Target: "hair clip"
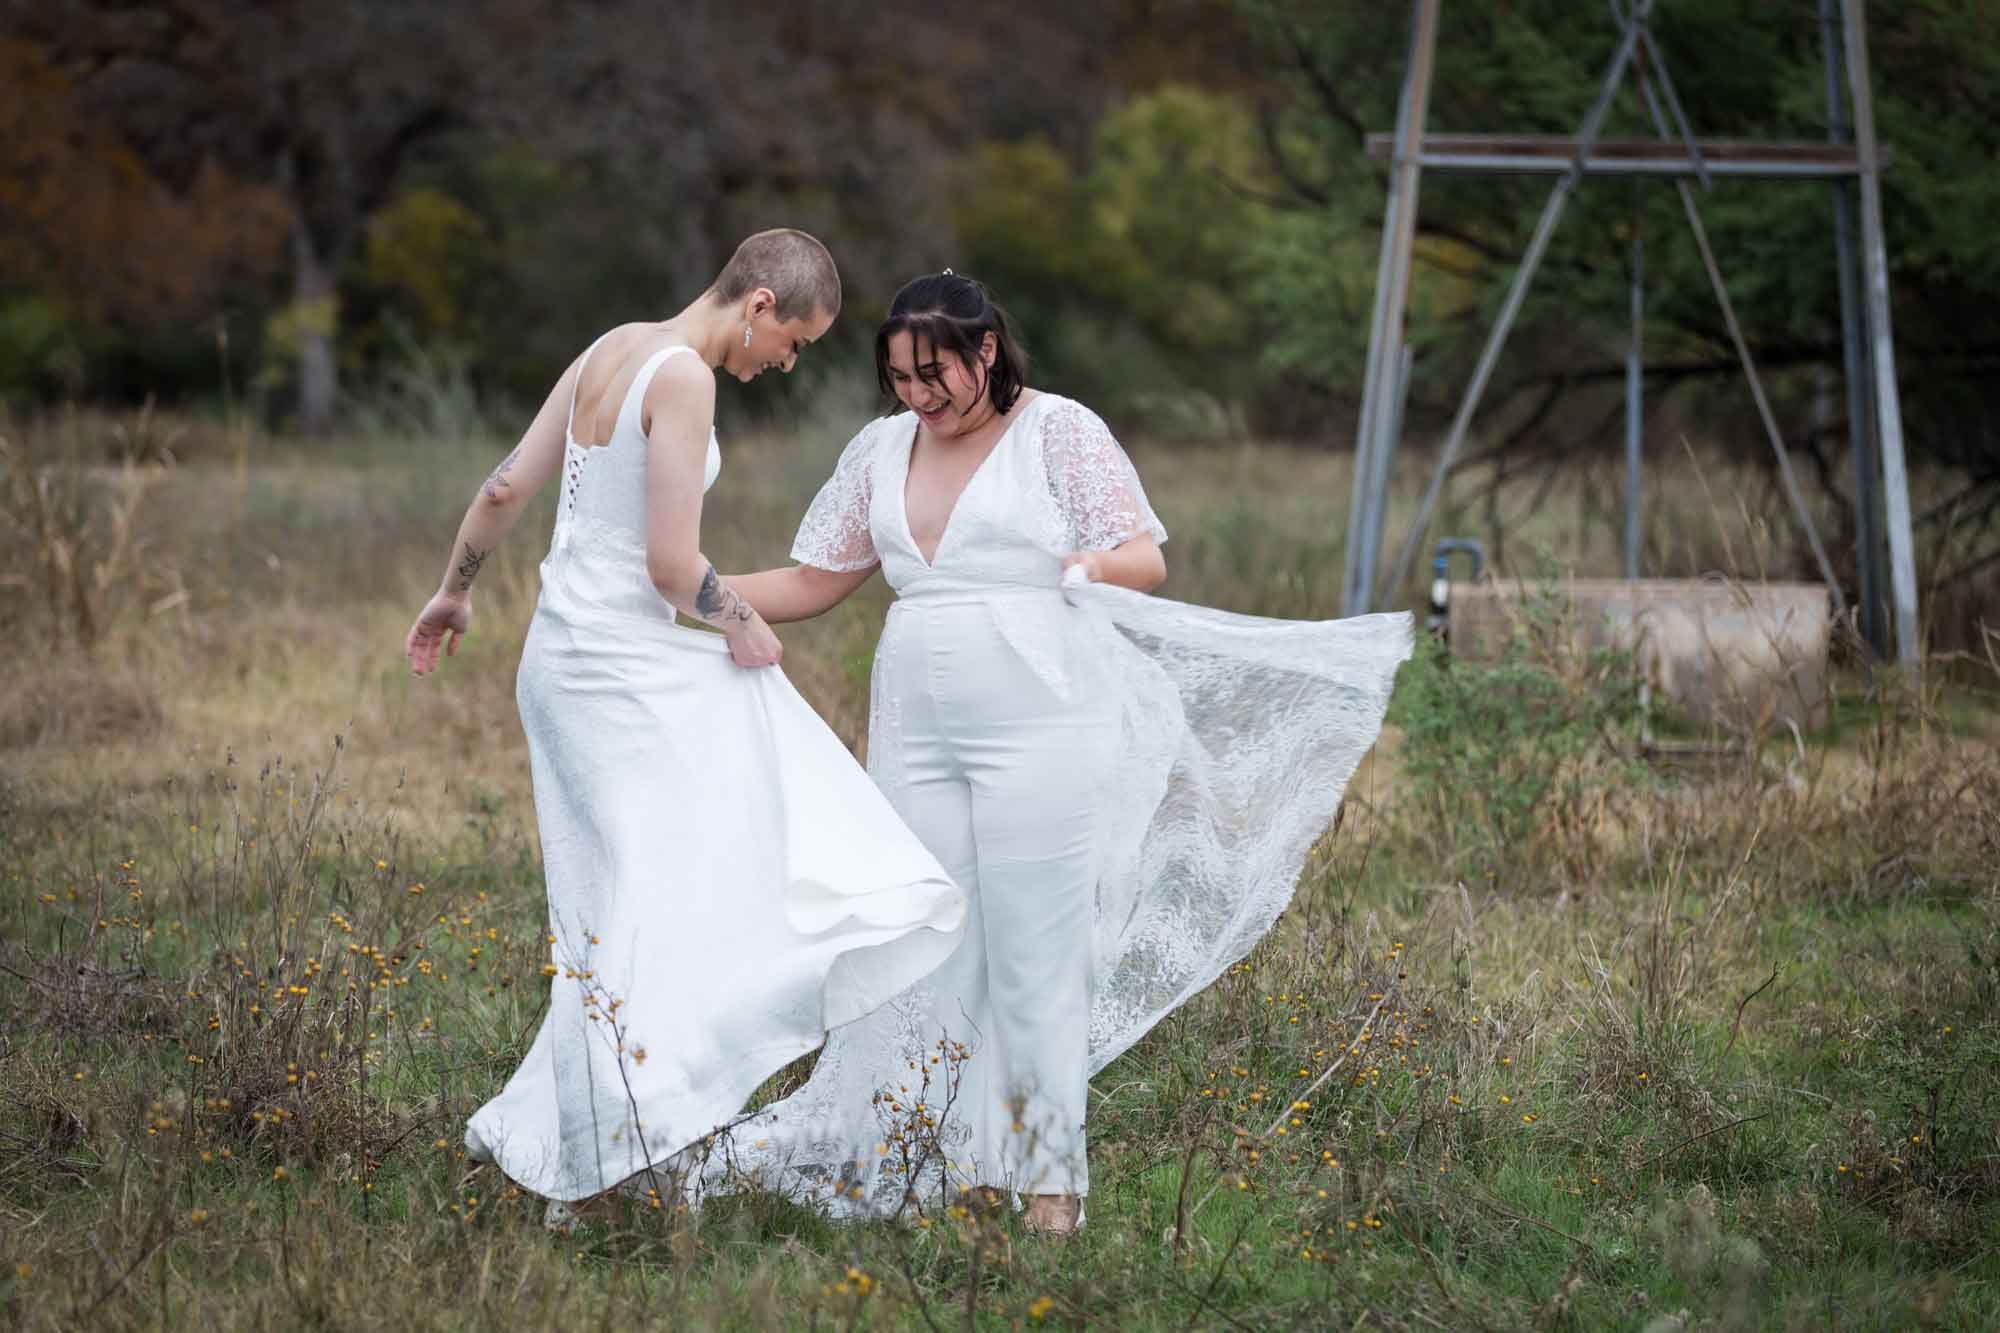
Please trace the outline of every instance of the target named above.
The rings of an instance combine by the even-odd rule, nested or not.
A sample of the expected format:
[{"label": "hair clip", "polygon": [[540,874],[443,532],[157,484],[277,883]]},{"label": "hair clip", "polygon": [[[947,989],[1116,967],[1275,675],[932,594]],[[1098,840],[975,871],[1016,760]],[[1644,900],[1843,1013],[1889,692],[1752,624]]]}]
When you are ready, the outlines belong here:
[{"label": "hair clip", "polygon": [[947,267],[942,270],[941,276],[956,276],[953,269],[949,267]]}]

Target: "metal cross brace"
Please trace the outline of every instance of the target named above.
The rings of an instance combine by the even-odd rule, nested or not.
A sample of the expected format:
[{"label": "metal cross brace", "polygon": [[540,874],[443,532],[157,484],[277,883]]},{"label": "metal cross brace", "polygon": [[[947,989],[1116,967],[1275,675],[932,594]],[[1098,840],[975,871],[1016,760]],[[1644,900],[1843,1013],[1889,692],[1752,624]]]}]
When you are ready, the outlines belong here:
[{"label": "metal cross brace", "polygon": [[[1628,15],[1618,0],[1607,0],[1623,35],[1578,138],[1577,152],[1569,171],[1557,180],[1463,398],[1430,483],[1396,561],[1376,595],[1378,603],[1405,580],[1438,497],[1463,445],[1472,418],[1570,191],[1582,175],[1584,162],[1636,43],[1644,43],[1659,90],[1649,80],[1638,83],[1657,132],[1669,137],[1669,113],[1703,187],[1710,185],[1710,175],[1663,58],[1647,25],[1652,0],[1635,0]],[[1824,579],[1843,612],[1846,604],[1793,472],[1783,440],[1745,340],[1688,182],[1677,178],[1676,184],[1716,297],[1777,461],[1784,487]]]},{"label": "metal cross brace", "polygon": [[1444,482],[1461,451],[1472,418],[1496,364],[1501,347],[1516,318],[1570,193],[1582,177],[1586,156],[1599,131],[1617,87],[1642,33],[1653,0],[1636,0],[1630,17],[1622,22],[1621,39],[1578,134],[1577,151],[1570,170],[1556,180],[1505,299],[1500,315],[1490,332],[1445,443],[1441,457],[1392,570],[1374,596],[1378,603],[1405,580]]}]

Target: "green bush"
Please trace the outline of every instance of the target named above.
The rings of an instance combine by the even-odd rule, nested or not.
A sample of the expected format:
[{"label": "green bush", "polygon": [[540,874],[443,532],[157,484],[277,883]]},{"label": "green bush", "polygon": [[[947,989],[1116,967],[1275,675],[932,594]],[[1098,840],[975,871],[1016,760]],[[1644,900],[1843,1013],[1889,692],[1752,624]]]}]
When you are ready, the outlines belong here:
[{"label": "green bush", "polygon": [[0,302],[0,402],[31,401],[36,395],[53,391],[74,395],[83,387],[86,352],[77,322],[54,301],[32,296]]},{"label": "green bush", "polygon": [[1501,867],[1546,864],[1539,854],[1571,851],[1573,823],[1642,775],[1633,757],[1639,717],[1639,677],[1629,653],[1606,650],[1578,652],[1557,603],[1531,603],[1500,659],[1492,664],[1453,659],[1439,640],[1425,639],[1399,679],[1389,719],[1405,733],[1401,761],[1412,794],[1407,804],[1423,835],[1435,841],[1445,865],[1464,875],[1491,879]]}]

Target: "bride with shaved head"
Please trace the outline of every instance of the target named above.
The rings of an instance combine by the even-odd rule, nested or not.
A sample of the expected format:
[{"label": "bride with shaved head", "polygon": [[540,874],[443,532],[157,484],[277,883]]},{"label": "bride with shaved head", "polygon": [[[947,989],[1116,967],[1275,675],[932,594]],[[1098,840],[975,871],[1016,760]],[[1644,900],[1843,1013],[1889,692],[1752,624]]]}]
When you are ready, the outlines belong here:
[{"label": "bride with shaved head", "polygon": [[755,608],[700,553],[703,497],[722,467],[713,421],[716,376],[787,372],[839,314],[840,280],[827,249],[805,232],[775,229],[747,238],[701,297],[667,320],[622,324],[599,337],[564,371],[516,448],[486,478],[461,521],[440,585],[411,628],[404,648],[414,673],[429,674],[470,629],[477,577],[530,498],[551,482],[559,488],[556,520],[518,673],[517,701],[529,748],[548,902],[550,996],[546,1015],[525,1060],[465,1130],[469,1152],[551,1202],[551,1224],[568,1225],[571,1206],[618,1187],[669,1191],[661,1165],[730,1121],[765,1078],[942,964],[962,935],[966,898],[779,670],[781,645]]}]

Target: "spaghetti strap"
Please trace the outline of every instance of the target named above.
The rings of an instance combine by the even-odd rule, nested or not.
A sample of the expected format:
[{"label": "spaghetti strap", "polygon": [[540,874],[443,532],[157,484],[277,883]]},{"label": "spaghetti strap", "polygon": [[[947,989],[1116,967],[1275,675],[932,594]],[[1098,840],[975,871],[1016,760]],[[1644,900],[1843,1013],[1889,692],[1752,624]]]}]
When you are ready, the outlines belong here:
[{"label": "spaghetti strap", "polygon": [[579,359],[576,370],[576,378],[572,385],[572,394],[565,426],[565,443],[572,443],[574,439],[574,412],[583,374],[591,355],[609,334],[608,330],[590,344]]}]

